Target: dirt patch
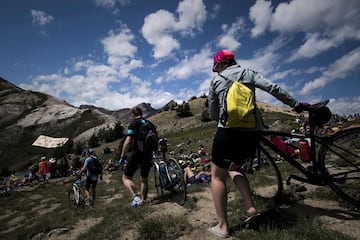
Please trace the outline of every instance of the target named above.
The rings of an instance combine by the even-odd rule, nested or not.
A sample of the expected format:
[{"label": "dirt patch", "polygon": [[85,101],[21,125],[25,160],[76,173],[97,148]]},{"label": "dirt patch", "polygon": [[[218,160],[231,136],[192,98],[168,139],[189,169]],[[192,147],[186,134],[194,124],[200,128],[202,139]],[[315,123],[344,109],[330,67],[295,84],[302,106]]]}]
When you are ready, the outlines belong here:
[{"label": "dirt patch", "polygon": [[[181,216],[185,217],[192,227],[192,231],[185,234],[176,240],[199,239],[215,240],[219,239],[207,231],[209,227],[213,226],[217,223],[217,219],[211,193],[210,186],[205,186],[199,191],[190,189],[188,195],[188,200],[196,202],[196,206],[192,208],[181,206],[173,202],[168,202],[156,201],[158,195],[154,192],[150,192],[149,195],[150,204],[142,207],[151,208],[149,218],[156,218],[162,215]],[[311,199],[310,193],[317,188],[311,185],[305,185],[306,191],[300,193],[305,196],[305,200],[300,200],[295,204],[287,207],[286,211],[291,215],[304,215],[312,218],[319,219],[324,222],[323,226],[342,233],[354,239],[360,240],[360,213],[351,211],[340,206],[338,202],[326,200],[321,200]],[[61,240],[76,239],[82,234],[89,231],[103,220],[102,218],[95,218],[90,216],[84,219],[79,219],[73,226],[56,229],[53,229],[48,232],[37,233],[31,240]],[[43,198],[40,194],[34,193],[29,199],[37,203],[30,208],[36,217],[51,212],[59,211],[60,204],[53,198]],[[5,210],[0,218],[0,220],[12,216],[12,220],[6,223],[6,229],[2,233],[14,231],[24,226],[25,216],[18,217],[19,213],[11,210]],[[120,192],[115,187],[108,189],[107,195],[99,195],[99,201],[109,204],[115,200],[123,199],[125,192]],[[135,228],[130,230],[117,237],[118,240],[129,240],[136,239],[138,233]],[[229,201],[236,199],[234,191],[229,194]],[[104,175],[104,181],[107,185],[110,180],[110,175]]]},{"label": "dirt patch", "polygon": [[44,233],[40,233],[36,235],[31,239],[34,240],[64,240],[75,239],[82,234],[87,232],[88,231],[93,227],[101,222],[103,218],[96,218],[90,217],[88,218],[79,220],[71,229],[67,228],[63,228],[51,230],[50,232],[46,234]]},{"label": "dirt patch", "polygon": [[319,217],[319,219],[325,223],[324,226],[332,230],[338,231],[343,233],[355,239],[360,239],[360,213],[353,212],[339,206],[338,202],[332,201],[323,201],[311,199],[304,199],[304,205],[300,205],[297,211],[306,212],[314,216]]}]

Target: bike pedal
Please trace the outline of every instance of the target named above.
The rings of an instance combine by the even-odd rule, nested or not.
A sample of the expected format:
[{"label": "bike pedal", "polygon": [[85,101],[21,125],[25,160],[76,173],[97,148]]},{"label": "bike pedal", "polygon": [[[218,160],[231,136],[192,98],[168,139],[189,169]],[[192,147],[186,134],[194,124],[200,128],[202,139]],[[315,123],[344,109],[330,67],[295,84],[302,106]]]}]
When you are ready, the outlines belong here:
[{"label": "bike pedal", "polygon": [[313,172],[313,166],[308,166],[307,168],[306,166],[306,171],[309,172]]}]

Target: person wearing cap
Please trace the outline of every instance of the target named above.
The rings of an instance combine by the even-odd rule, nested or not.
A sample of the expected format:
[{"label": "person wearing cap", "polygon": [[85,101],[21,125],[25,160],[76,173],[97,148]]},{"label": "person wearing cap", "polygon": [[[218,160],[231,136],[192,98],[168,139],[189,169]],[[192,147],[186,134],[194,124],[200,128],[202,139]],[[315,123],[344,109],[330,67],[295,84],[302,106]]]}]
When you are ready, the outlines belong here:
[{"label": "person wearing cap", "polygon": [[56,176],[57,165],[56,164],[56,159],[54,158],[50,158],[49,161],[48,166],[50,174],[50,178],[55,178]]},{"label": "person wearing cap", "polygon": [[[87,156],[85,159],[83,166],[77,174],[81,176],[82,173],[86,171],[86,177],[85,190],[86,198],[89,204],[94,204],[96,197],[96,191],[97,183],[99,179],[102,180],[102,171],[97,175],[91,173],[91,168],[97,159],[99,161],[98,157],[92,148],[89,148],[86,150]],[[90,187],[91,189],[91,194],[90,191]]]},{"label": "person wearing cap", "polygon": [[218,219],[218,223],[216,226],[209,228],[210,232],[219,237],[224,238],[229,237],[229,230],[227,216],[227,195],[226,180],[229,175],[240,192],[243,199],[245,207],[243,218],[246,222],[250,221],[253,217],[258,215],[252,199],[249,183],[245,173],[241,168],[242,163],[252,155],[258,145],[259,139],[259,131],[261,122],[258,114],[258,110],[255,111],[256,126],[253,128],[230,128],[223,125],[220,117],[224,110],[223,102],[222,100],[225,96],[226,90],[232,81],[239,81],[245,85],[254,92],[256,87],[269,93],[284,103],[300,111],[308,103],[300,103],[277,85],[273,83],[257,72],[243,67],[237,64],[234,53],[229,50],[220,50],[214,56],[213,72],[217,73],[213,78],[210,83],[208,99],[208,103],[211,119],[218,121],[218,127],[213,142],[212,150],[211,171],[212,175],[211,182],[211,188],[216,212]]}]

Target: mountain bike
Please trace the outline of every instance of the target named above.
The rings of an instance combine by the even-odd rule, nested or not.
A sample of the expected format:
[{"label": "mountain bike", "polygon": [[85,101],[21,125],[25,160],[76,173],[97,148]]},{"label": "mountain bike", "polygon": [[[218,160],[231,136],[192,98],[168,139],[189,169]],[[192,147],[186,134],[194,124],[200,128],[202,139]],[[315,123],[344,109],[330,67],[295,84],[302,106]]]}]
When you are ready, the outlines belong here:
[{"label": "mountain bike", "polygon": [[81,176],[77,175],[75,180],[72,184],[72,186],[70,190],[69,188],[68,195],[68,199],[69,207],[75,209],[83,209],[85,206],[85,197],[83,187],[85,183],[84,184],[84,180],[81,179]]},{"label": "mountain bike", "polygon": [[185,204],[186,198],[186,187],[184,179],[183,171],[180,165],[176,159],[172,158],[166,158],[164,153],[161,157],[158,153],[153,157],[154,177],[155,187],[159,196],[164,197],[166,192],[170,194],[170,199],[176,202],[181,205]]},{"label": "mountain bike", "polygon": [[[323,126],[331,117],[331,112],[325,105],[330,101],[326,100],[309,106],[304,110],[308,112],[309,116],[309,129],[304,133],[298,133],[278,131],[273,131],[265,128],[261,130],[260,144],[253,158],[243,165],[243,169],[247,174],[254,196],[277,203],[279,202],[283,189],[283,184],[282,175],[286,172],[298,172],[303,175],[290,174],[286,182],[288,186],[292,179],[305,183],[320,186],[328,186],[340,197],[358,209],[360,208],[360,127],[348,127],[331,134],[318,134],[317,130]],[[298,158],[296,153],[300,151],[300,155],[307,149],[296,148],[295,144],[287,143],[284,139],[290,139],[309,140],[309,147],[307,151],[308,158],[304,158],[305,162]],[[273,141],[274,136],[283,141]]]}]

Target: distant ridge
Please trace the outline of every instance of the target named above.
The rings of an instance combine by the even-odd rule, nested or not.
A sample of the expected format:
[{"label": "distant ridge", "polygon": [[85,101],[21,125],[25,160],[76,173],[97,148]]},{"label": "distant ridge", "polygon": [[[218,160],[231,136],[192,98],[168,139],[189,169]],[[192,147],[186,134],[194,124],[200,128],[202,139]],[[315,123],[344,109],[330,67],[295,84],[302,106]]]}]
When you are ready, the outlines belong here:
[{"label": "distant ridge", "polygon": [[[44,93],[23,89],[0,77],[0,169],[3,167],[9,167],[13,168],[28,164],[37,160],[44,153],[43,149],[36,148],[31,145],[39,135],[47,135],[53,137],[68,137],[76,144],[78,143],[85,144],[89,138],[103,129],[111,128],[120,121],[122,125],[126,128],[131,119],[130,112],[132,108],[126,108],[113,111],[100,107],[89,105],[84,105],[77,107],[70,104],[65,101]],[[179,117],[176,109],[177,103],[172,100],[159,109],[154,109],[150,103],[141,103],[137,105],[143,110],[144,117],[149,118],[157,127],[160,134],[166,136],[167,134],[189,129],[202,128],[210,125],[216,127],[215,121],[203,122],[201,117],[206,110],[206,97],[194,98],[188,101],[192,115],[187,117]],[[263,103],[258,103],[258,106],[265,111],[271,112],[276,111],[292,115],[296,114],[290,108],[278,107]]]}]

